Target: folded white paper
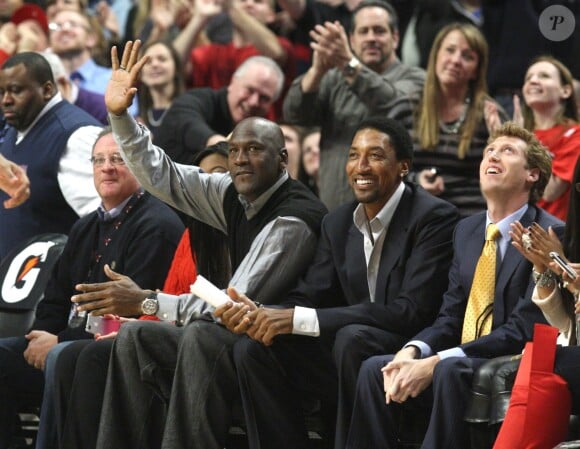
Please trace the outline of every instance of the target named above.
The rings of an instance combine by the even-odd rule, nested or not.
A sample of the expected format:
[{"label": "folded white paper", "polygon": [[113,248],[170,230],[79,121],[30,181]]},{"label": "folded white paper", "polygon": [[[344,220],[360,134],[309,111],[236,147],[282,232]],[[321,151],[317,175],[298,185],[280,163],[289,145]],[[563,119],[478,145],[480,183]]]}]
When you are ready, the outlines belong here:
[{"label": "folded white paper", "polygon": [[202,276],[198,274],[195,282],[190,287],[190,291],[211,305],[217,308],[228,302],[232,301],[229,296],[209,281]]}]

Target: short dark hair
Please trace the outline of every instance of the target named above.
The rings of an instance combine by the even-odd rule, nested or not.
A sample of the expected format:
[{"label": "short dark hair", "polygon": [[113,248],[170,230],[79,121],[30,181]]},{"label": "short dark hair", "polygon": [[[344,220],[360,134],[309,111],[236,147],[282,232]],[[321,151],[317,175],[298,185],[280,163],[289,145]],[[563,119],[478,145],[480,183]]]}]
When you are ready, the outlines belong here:
[{"label": "short dark hair", "polygon": [[365,8],[374,7],[378,7],[386,10],[389,15],[389,26],[392,34],[393,33],[398,30],[398,21],[399,23],[398,15],[394,7],[390,3],[385,0],[364,0],[351,12],[351,19],[350,32],[353,33],[355,29],[355,17],[357,13],[361,10]]},{"label": "short dark hair", "polygon": [[38,84],[42,85],[48,81],[55,83],[51,67],[46,58],[44,58],[41,54],[34,52],[22,52],[16,54],[5,61],[2,66],[2,70],[12,68],[22,64],[24,65],[28,73]]},{"label": "short dark hair", "polygon": [[408,159],[412,164],[413,156],[413,142],[408,132],[401,124],[394,120],[386,117],[370,117],[363,120],[358,126],[355,132],[365,129],[374,129],[388,135],[398,160]]},{"label": "short dark hair", "polygon": [[218,154],[228,158],[229,146],[228,142],[224,140],[216,143],[212,145],[208,146],[196,154],[192,162],[192,165],[198,166],[204,158],[212,154]]}]

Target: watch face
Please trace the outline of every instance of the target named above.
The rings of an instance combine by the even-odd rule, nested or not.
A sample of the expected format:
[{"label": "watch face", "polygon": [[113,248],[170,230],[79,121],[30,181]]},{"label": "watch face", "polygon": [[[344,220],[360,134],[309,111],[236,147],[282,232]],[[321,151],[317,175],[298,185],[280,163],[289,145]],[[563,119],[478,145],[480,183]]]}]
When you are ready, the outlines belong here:
[{"label": "watch face", "polygon": [[158,303],[156,299],[148,298],[147,298],[143,301],[142,306],[142,310],[143,314],[148,315],[153,315],[157,312],[158,308]]}]

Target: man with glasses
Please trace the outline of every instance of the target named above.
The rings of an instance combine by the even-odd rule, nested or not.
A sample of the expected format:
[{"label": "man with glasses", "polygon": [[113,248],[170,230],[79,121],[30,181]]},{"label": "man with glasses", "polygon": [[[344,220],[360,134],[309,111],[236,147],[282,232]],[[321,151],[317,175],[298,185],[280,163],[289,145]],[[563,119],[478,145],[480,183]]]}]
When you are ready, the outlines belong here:
[{"label": "man with glasses", "polygon": [[[15,245],[36,235],[49,232],[68,234],[74,222],[81,216],[88,214],[98,206],[99,199],[92,182],[92,173],[89,161],[91,147],[101,128],[97,120],[80,109],[63,100],[56,87],[50,67],[45,58],[34,52],[23,52],[12,57],[5,62],[0,71],[0,86],[1,108],[7,126],[3,140],[0,144],[0,154],[15,164],[25,168],[31,184],[31,198],[17,209],[0,209],[0,259],[4,258]],[[0,201],[7,199],[7,195],[0,193]]]},{"label": "man with glasses", "polygon": [[[47,402],[42,411],[43,420],[39,437],[50,447],[55,425],[48,425],[54,413],[53,377],[54,361],[63,348],[77,339],[79,347],[93,343],[93,336],[85,331],[86,319],[71,312],[70,297],[76,293],[75,286],[80,283],[106,281],[105,265],[131,277],[151,290],[162,287],[174,253],[183,230],[183,226],[177,215],[159,200],[144,192],[139,183],[125,164],[110,129],[104,129],[97,138],[92,154],[93,178],[101,203],[97,210],[77,221],[71,230],[68,241],[47,285],[44,298],[38,307],[32,330],[26,336],[0,339],[0,449],[9,446],[18,405],[23,399],[40,401],[43,390]],[[111,347],[105,343],[107,352]]]},{"label": "man with glasses", "polygon": [[92,57],[92,51],[98,42],[98,37],[91,27],[87,16],[79,12],[64,9],[56,14],[53,21],[49,24],[50,36],[50,47],[61,59],[72,79],[81,87],[103,95],[108,81],[111,75],[111,69],[97,64]]},{"label": "man with glasses", "polygon": [[[91,27],[88,16],[80,12],[69,10],[62,10],[55,15],[53,20],[49,25],[49,39],[50,47],[55,54],[59,56],[72,81],[79,87],[98,94],[103,95],[111,75],[111,69],[97,64],[93,57],[93,51],[98,43],[97,33]],[[135,101],[129,110],[132,115],[136,115],[137,109]]]}]

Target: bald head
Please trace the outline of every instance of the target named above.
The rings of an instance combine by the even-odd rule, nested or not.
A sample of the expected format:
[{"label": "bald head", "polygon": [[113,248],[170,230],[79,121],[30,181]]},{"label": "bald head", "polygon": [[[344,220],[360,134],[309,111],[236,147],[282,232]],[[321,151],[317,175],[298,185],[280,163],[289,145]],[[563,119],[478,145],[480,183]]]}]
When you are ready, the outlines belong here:
[{"label": "bald head", "polygon": [[284,147],[284,137],[281,128],[275,123],[266,119],[258,117],[251,117],[241,121],[233,130],[231,140],[235,139],[237,135],[242,135],[250,133],[256,136],[265,142],[269,148],[276,152]]}]

